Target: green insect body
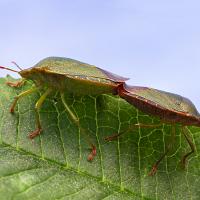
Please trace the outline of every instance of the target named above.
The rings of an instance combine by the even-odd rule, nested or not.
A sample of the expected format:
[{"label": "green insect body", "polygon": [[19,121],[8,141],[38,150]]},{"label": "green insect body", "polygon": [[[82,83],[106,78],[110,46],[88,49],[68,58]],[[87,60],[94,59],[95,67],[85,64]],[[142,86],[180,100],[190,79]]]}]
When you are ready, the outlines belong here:
[{"label": "green insect body", "polygon": [[[42,132],[42,127],[39,116],[39,111],[47,96],[53,91],[59,91],[60,93],[61,99],[65,108],[68,112],[74,122],[78,126],[81,128],[81,131],[84,135],[92,150],[88,157],[88,160],[92,160],[96,154],[96,148],[95,146],[88,136],[86,130],[82,129],[80,126],[79,120],[75,114],[71,111],[65,100],[64,92],[68,92],[77,95],[88,95],[103,94],[108,93],[117,94],[117,90],[118,86],[124,83],[128,79],[111,73],[99,68],[95,66],[84,63],[72,59],[60,57],[49,57],[44,59],[37,64],[31,68],[23,70],[17,71],[4,67],[0,66],[0,68],[5,69],[12,71],[17,72],[22,76],[23,80],[17,83],[12,83],[8,82],[7,84],[13,87],[19,87],[24,84],[24,80],[31,80],[35,83],[34,87],[28,90],[23,92],[16,97],[10,109],[10,112],[13,113],[18,100],[23,97],[34,92],[36,92],[41,88],[46,89],[45,93],[40,97],[35,106],[36,116],[37,129],[28,135],[31,139],[38,135]],[[20,67],[17,65],[18,69]]]},{"label": "green insect body", "polygon": [[[133,86],[128,86],[124,83],[128,79],[111,73],[92,65],[87,64],[73,59],[58,57],[48,57],[29,69],[17,71],[4,67],[0,67],[0,68],[5,69],[19,73],[23,78],[21,82],[13,83],[8,82],[8,85],[15,87],[20,87],[26,79],[31,80],[35,83],[35,87],[23,92],[16,97],[10,109],[11,113],[13,112],[18,100],[23,97],[34,92],[38,91],[41,87],[46,89],[45,93],[40,97],[35,106],[36,115],[37,129],[30,134],[29,137],[33,138],[41,133],[42,128],[39,116],[39,111],[47,96],[53,91],[59,91],[60,93],[61,99],[65,108],[68,112],[75,124],[81,128],[81,132],[86,138],[92,150],[88,157],[88,160],[92,160],[96,154],[96,148],[95,146],[88,136],[86,130],[82,129],[80,125],[79,120],[75,114],[70,109],[65,100],[64,92],[68,92],[77,95],[90,95],[111,93],[119,96],[140,110],[149,115],[156,116],[161,119],[161,123],[156,125],[152,124],[132,124],[128,130],[131,130],[137,127],[145,128],[154,127],[158,127],[166,123],[171,124],[171,142],[168,144],[164,153],[154,165],[149,175],[154,175],[160,162],[171,149],[175,136],[175,124],[179,123],[182,127],[182,132],[188,143],[190,145],[191,151],[184,155],[180,161],[185,168],[186,160],[195,150],[195,146],[190,138],[187,127],[192,125],[200,127],[200,115],[192,102],[188,99],[179,95],[154,89],[153,88]],[[113,140],[125,132],[122,132],[106,138],[106,140]]]},{"label": "green insect body", "polygon": [[118,85],[129,79],[124,78],[101,69],[95,66],[83,63],[72,59],[57,57],[50,57],[41,61],[32,68],[20,71],[19,74],[26,79],[30,79],[34,81],[37,85],[41,85],[62,91],[67,91],[74,94],[79,95],[85,95],[111,93],[116,94]]},{"label": "green insect body", "polygon": [[119,95],[126,100],[131,104],[132,104],[140,110],[150,115],[157,116],[162,120],[166,122],[175,123],[179,123],[183,125],[191,125],[200,126],[200,115],[197,110],[193,103],[188,99],[179,95],[147,87],[140,87],[132,86],[132,87],[124,85],[124,90],[119,90]]},{"label": "green insect body", "polygon": [[[188,156],[192,154],[195,150],[195,146],[190,138],[189,133],[187,126],[196,126],[200,127],[200,115],[193,103],[188,99],[179,95],[147,87],[133,86],[128,86],[124,84],[118,88],[118,92],[119,96],[123,98],[131,104],[140,110],[149,115],[155,116],[159,117],[162,123],[155,125],[144,125],[140,124],[140,127],[154,127],[160,126],[164,123],[170,123],[172,128],[171,133],[171,138],[170,142],[167,146],[166,150],[159,160],[154,164],[152,169],[149,175],[153,175],[156,173],[158,165],[165,156],[171,149],[174,141],[175,135],[175,125],[179,123],[182,127],[182,132],[188,143],[191,149],[191,151],[186,154],[182,157],[181,162],[182,166],[185,167]],[[109,137],[108,139],[114,138],[120,135],[120,134]],[[136,127],[136,125],[133,125],[132,128]]]}]

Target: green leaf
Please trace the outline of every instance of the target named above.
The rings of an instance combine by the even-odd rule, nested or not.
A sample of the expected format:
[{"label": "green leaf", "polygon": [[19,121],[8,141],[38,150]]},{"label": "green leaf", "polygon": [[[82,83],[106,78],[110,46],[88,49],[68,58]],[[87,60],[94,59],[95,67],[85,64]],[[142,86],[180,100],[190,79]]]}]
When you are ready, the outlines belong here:
[{"label": "green leaf", "polygon": [[200,193],[200,167],[199,163],[200,139],[200,129],[196,127],[189,127],[194,142],[197,150],[190,158],[186,170],[181,169],[179,161],[182,155],[190,150],[188,145],[184,138],[180,133],[180,127],[176,127],[176,139],[173,149],[161,163],[155,176],[147,176],[153,165],[164,151],[166,144],[170,137],[170,125],[164,125],[156,128],[138,128],[127,133],[115,141],[107,142],[103,138],[121,131],[126,130],[129,124],[140,123],[147,124],[158,123],[158,120],[140,112],[123,100],[117,97],[110,95],[88,96],[74,96],[66,94],[66,100],[70,107],[79,117],[82,127],[85,128],[97,147],[97,155],[92,163],[87,161],[87,157],[90,151],[86,141],[81,133],[79,128],[73,123],[61,102],[59,94],[56,92],[47,98],[40,112],[40,116],[42,123],[43,133],[32,141],[28,138],[28,134],[35,129],[35,119],[34,106],[40,94],[36,93],[22,98],[18,103],[14,114],[9,113],[9,108],[15,96],[21,92],[31,87],[32,83],[28,83],[20,89],[15,89],[7,86],[6,81],[14,79],[9,77],[0,79],[0,193],[0,199],[17,199],[21,200],[26,199],[96,199],[104,199],[108,200],[127,199],[199,199]]}]

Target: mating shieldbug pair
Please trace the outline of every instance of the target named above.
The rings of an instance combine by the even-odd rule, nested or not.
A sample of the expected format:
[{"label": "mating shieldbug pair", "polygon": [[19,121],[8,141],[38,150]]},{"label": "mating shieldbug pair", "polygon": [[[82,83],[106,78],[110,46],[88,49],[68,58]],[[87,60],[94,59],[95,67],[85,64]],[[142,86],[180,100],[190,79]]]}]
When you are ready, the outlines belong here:
[{"label": "mating shieldbug pair", "polygon": [[[150,124],[135,124],[130,126],[129,130],[135,127],[144,127],[144,128],[161,126],[163,123],[167,123],[171,124],[171,143],[168,144],[166,150],[160,158],[153,166],[149,174],[150,175],[154,175],[160,162],[171,149],[175,133],[175,126],[177,123],[182,125],[182,132],[186,139],[191,149],[191,151],[184,155],[181,160],[182,165],[185,167],[187,158],[195,151],[195,147],[189,136],[187,126],[200,126],[200,115],[191,101],[184,97],[174,94],[146,87],[128,86],[124,82],[129,79],[111,73],[95,66],[80,62],[72,59],[59,57],[47,57],[31,68],[24,70],[17,66],[21,71],[16,71],[9,68],[0,66],[0,68],[5,69],[19,73],[23,79],[16,83],[7,82],[7,84],[13,87],[21,87],[26,79],[30,79],[35,83],[34,87],[16,96],[10,110],[11,113],[13,113],[18,100],[22,97],[37,91],[41,88],[41,87],[47,89],[39,99],[35,105],[37,129],[32,132],[28,135],[31,139],[38,135],[42,132],[42,128],[39,116],[39,111],[45,99],[52,91],[56,90],[60,92],[61,99],[65,108],[68,112],[74,122],[80,127],[79,119],[77,117],[70,109],[65,100],[64,93],[66,90],[70,93],[81,95],[110,94],[118,95],[143,112],[150,115],[159,117],[162,123],[156,125]],[[89,162],[96,156],[96,147],[87,135],[86,130],[81,129],[81,132],[87,137],[87,141],[91,147],[91,151],[88,157]],[[106,140],[112,140],[121,135],[123,133],[119,133],[106,138]]]}]

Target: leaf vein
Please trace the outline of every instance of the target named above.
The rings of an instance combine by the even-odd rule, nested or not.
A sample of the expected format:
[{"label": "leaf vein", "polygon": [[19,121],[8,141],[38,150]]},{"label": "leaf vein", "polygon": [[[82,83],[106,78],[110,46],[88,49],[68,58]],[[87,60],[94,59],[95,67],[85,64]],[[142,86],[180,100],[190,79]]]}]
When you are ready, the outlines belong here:
[{"label": "leaf vein", "polygon": [[67,156],[66,150],[64,146],[64,141],[61,133],[60,122],[60,115],[57,107],[54,103],[55,110],[56,108],[57,118],[57,122],[59,134],[59,136],[61,143],[63,153],[65,160],[66,165],[68,165]]},{"label": "leaf vein", "polygon": [[[60,163],[45,157],[42,160],[46,161],[51,165],[56,166],[63,170],[63,171],[67,171],[69,170],[83,176],[89,177],[104,185],[108,185],[112,186],[114,190],[121,193],[122,192],[119,186],[119,185],[107,180],[103,182],[102,183],[102,178],[97,176],[94,176],[90,174],[85,171],[78,171],[76,168],[69,166],[67,168]],[[16,147],[13,146],[4,142],[3,145],[5,146],[1,148],[7,148],[11,149],[16,150],[19,152],[24,154],[25,153],[33,158],[34,157],[36,159],[41,160],[41,159],[39,155],[28,152],[22,149],[19,149],[17,150]],[[129,194],[131,196],[135,197],[136,194],[132,191],[128,189],[125,188],[123,192],[125,192]]]},{"label": "leaf vein", "polygon": [[23,194],[27,193],[27,192],[35,187],[39,187],[38,186],[45,183],[56,176],[58,173],[59,172],[55,172],[54,174],[48,177],[42,181],[32,185],[29,187],[28,187],[24,190],[20,192],[15,194],[12,198],[13,199],[15,199],[15,197],[20,195]]},{"label": "leaf vein", "polygon": [[104,169],[103,164],[103,159],[101,147],[98,135],[98,129],[99,131],[98,122],[98,117],[97,102],[97,98],[94,98],[95,106],[95,119],[96,129],[95,133],[97,141],[99,152],[100,162],[102,177],[102,181],[106,180],[105,179]]}]

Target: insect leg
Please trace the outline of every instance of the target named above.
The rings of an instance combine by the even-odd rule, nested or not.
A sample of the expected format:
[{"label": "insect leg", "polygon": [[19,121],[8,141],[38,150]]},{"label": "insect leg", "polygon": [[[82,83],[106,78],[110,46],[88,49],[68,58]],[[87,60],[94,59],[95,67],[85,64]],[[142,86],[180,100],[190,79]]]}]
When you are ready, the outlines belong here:
[{"label": "insect leg", "polygon": [[81,128],[79,120],[77,117],[71,110],[67,104],[67,102],[66,102],[64,97],[64,93],[61,92],[60,95],[61,93],[61,99],[64,106],[67,111],[70,115],[72,119],[77,126],[78,127],[79,127],[81,132],[85,138],[85,139],[88,143],[90,147],[91,145],[91,152],[88,156],[88,161],[92,161],[96,155],[96,148],[92,141],[91,140],[86,132],[86,130],[82,128]]},{"label": "insect leg", "polygon": [[106,137],[105,138],[106,141],[111,141],[116,139],[122,135],[128,132],[129,131],[133,130],[135,128],[139,128],[137,127],[144,128],[154,128],[164,125],[162,124],[143,124],[140,123],[131,125],[130,126],[128,129],[117,134],[116,134]]},{"label": "insect leg", "polygon": [[13,113],[18,100],[22,97],[32,93],[38,90],[38,88],[34,87],[30,89],[23,92],[16,96],[14,100],[10,109],[10,112]]},{"label": "insect leg", "polygon": [[37,129],[31,133],[29,134],[29,138],[32,139],[36,136],[40,134],[42,130],[40,119],[39,115],[39,111],[42,105],[46,98],[52,91],[53,90],[49,88],[49,89],[46,90],[46,91],[39,99],[36,103],[35,105],[36,119]]},{"label": "insect leg", "polygon": [[184,155],[181,160],[181,163],[183,167],[184,169],[186,165],[186,160],[188,156],[189,156],[193,153],[195,152],[195,146],[191,139],[189,135],[189,133],[186,127],[184,125],[182,128],[182,132],[188,143],[191,149],[191,151]]},{"label": "insect leg", "polygon": [[20,87],[24,85],[26,81],[27,80],[23,79],[15,83],[11,82],[7,82],[5,83],[11,87]]},{"label": "insect leg", "polygon": [[165,151],[161,157],[159,159],[153,166],[151,170],[148,175],[151,176],[155,175],[156,172],[159,164],[164,158],[171,149],[173,145],[175,138],[175,127],[173,124],[171,130],[171,135],[170,140],[167,146]]}]

